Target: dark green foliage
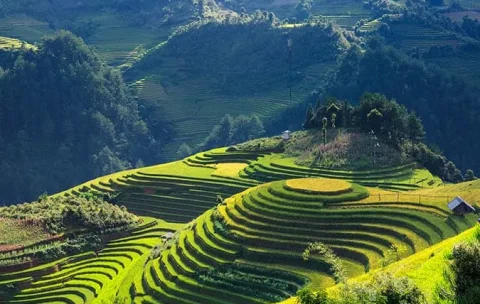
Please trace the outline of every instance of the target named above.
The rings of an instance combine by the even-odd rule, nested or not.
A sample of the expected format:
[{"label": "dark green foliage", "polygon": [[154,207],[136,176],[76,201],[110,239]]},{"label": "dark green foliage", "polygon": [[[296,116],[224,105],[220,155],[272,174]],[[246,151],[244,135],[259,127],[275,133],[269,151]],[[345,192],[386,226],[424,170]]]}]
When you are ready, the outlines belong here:
[{"label": "dark green foliage", "polygon": [[18,293],[19,289],[17,288],[15,284],[9,283],[11,284],[5,284],[0,285],[0,299],[4,300],[9,298],[15,294]]},{"label": "dark green foliage", "polygon": [[53,37],[45,39],[38,51],[26,50],[19,53],[13,65],[0,75],[0,162],[0,166],[3,176],[0,182],[1,200],[5,203],[12,203],[32,198],[45,191],[54,192],[100,175],[132,167],[140,158],[150,163],[154,160],[158,161],[158,144],[144,121],[140,117],[136,101],[130,96],[120,74],[102,63],[94,52],[79,39],[67,32],[61,32]]},{"label": "dark green foliage", "polygon": [[91,234],[83,235],[68,239],[64,242],[55,243],[40,250],[33,253],[32,257],[39,259],[43,261],[50,261],[58,259],[65,256],[75,255],[83,252],[90,251],[99,250],[101,247],[101,240],[99,236]]},{"label": "dark green foliage", "polygon": [[444,4],[444,0],[428,0],[428,3],[431,5],[436,6],[440,6]]},{"label": "dark green foliage", "polygon": [[303,289],[297,293],[297,295],[299,303],[304,304],[327,304],[328,302],[328,298],[326,292],[323,290],[320,291],[315,293],[309,290],[305,289]]},{"label": "dark green foliage", "polygon": [[[330,97],[324,104],[317,103],[316,108],[310,107],[307,111],[306,120],[303,126],[308,129],[317,128],[322,128],[322,140],[325,144],[326,126],[326,117],[319,122],[319,118],[323,115],[332,118],[335,113],[335,124],[346,127],[359,129],[368,132],[374,131],[374,134],[399,151],[411,156],[433,173],[450,182],[460,182],[464,180],[461,171],[457,168],[453,162],[447,162],[447,159],[441,153],[433,152],[428,146],[421,142],[425,137],[425,132],[421,119],[413,112],[407,111],[406,107],[397,103],[393,100],[388,100],[384,95],[378,94],[366,93],[361,96],[359,105],[355,107],[350,106],[347,102],[343,103]],[[468,178],[472,178],[470,174]]]},{"label": "dark green foliage", "polygon": [[440,300],[447,303],[464,304],[477,303],[480,296],[480,229],[477,229],[474,239],[468,242],[459,243],[454,246],[452,253],[448,256],[451,260],[450,267],[444,273],[446,284],[437,286],[436,295]]},{"label": "dark green foliage", "polygon": [[328,121],[326,117],[323,117],[322,120],[322,136],[323,144],[326,145],[327,141],[327,125]]},{"label": "dark green foliage", "polygon": [[215,126],[209,135],[199,147],[198,150],[207,150],[212,148],[232,145],[250,140],[259,137],[265,133],[263,124],[256,115],[246,116],[248,115],[240,115],[233,119],[230,115],[227,114],[221,119],[220,124]]},{"label": "dark green foliage", "polygon": [[373,281],[366,283],[346,284],[341,287],[339,298],[327,298],[323,290],[316,294],[310,291],[302,291],[299,295],[300,304],[390,304],[419,304],[424,303],[424,297],[419,288],[413,284],[411,280],[406,277],[396,278],[389,274],[382,274],[374,277]]},{"label": "dark green foliage", "polygon": [[96,197],[91,197],[86,198],[69,196],[70,197],[44,198],[35,202],[0,208],[0,217],[19,219],[32,219],[42,222],[51,233],[58,233],[72,230],[85,229],[92,229],[98,231],[112,229],[125,228],[136,223],[137,218],[123,207],[116,206]]},{"label": "dark green foliage", "polygon": [[296,5],[295,10],[295,15],[297,19],[297,20],[302,21],[309,18],[311,14],[311,10],[313,5],[313,0],[300,0],[298,4]]},{"label": "dark green foliage", "polygon": [[465,177],[465,181],[471,181],[477,179],[477,177],[475,175],[473,170],[469,169],[468,169],[465,174],[464,179]]},{"label": "dark green foliage", "polygon": [[[406,56],[393,48],[380,46],[374,49],[368,49],[363,53],[357,48],[352,48],[343,58],[337,73],[333,80],[326,89],[329,94],[352,101],[360,100],[365,91],[378,92],[385,95],[412,110],[422,118],[428,141],[436,143],[444,150],[447,157],[451,159],[462,168],[472,167],[476,168],[480,166],[480,135],[476,130],[480,122],[480,102],[478,88],[435,67],[427,66],[420,61]],[[417,137],[421,133],[416,122],[408,122],[409,127],[417,125],[417,127],[409,130],[417,130],[409,137]],[[392,121],[390,126],[395,127],[396,122]],[[387,115],[380,108],[382,114]],[[391,109],[397,111],[402,109]]]},{"label": "dark green foliage", "polygon": [[474,303],[469,300],[479,299],[480,293],[480,241],[477,240],[469,244],[462,243],[455,246],[452,255],[453,259],[452,268],[454,275],[454,282],[456,297],[459,303]]}]

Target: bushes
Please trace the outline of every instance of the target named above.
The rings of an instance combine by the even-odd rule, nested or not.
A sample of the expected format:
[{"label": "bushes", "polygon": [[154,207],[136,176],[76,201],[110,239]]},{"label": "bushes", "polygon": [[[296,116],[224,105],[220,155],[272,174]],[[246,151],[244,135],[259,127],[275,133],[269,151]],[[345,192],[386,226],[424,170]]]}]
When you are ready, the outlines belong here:
[{"label": "bushes", "polygon": [[31,219],[43,223],[50,233],[58,233],[73,229],[83,229],[108,230],[131,226],[138,220],[135,216],[127,211],[123,206],[121,207],[108,203],[102,199],[94,196],[80,197],[67,197],[44,198],[32,203],[26,203],[18,205],[0,208],[0,217],[16,219]]},{"label": "bushes", "polygon": [[372,281],[367,283],[347,284],[342,287],[340,291],[340,295],[336,298],[328,298],[322,290],[319,294],[315,294],[310,291],[303,291],[298,294],[300,303],[303,304],[387,304],[417,304],[424,303],[424,297],[419,288],[413,284],[411,280],[406,277],[396,278],[389,274],[376,275]]},{"label": "bushes", "polygon": [[33,252],[33,257],[39,259],[43,261],[49,261],[57,259],[62,257],[67,256],[75,255],[79,253],[88,251],[97,250],[101,247],[101,241],[99,235],[87,234],[79,237],[68,239],[66,242],[56,243],[51,246],[48,246],[34,253]]},{"label": "bushes", "polygon": [[5,285],[0,285],[0,299],[5,300],[3,299],[7,299],[17,293],[18,293],[18,288],[14,285],[16,284],[7,284]]},{"label": "bushes", "polygon": [[255,115],[247,116],[249,115],[240,115],[234,118],[227,114],[222,119],[218,125],[216,125],[204,141],[199,146],[198,150],[205,150],[221,146],[226,146],[235,144],[256,138],[264,134],[265,132],[263,125],[259,118]]}]

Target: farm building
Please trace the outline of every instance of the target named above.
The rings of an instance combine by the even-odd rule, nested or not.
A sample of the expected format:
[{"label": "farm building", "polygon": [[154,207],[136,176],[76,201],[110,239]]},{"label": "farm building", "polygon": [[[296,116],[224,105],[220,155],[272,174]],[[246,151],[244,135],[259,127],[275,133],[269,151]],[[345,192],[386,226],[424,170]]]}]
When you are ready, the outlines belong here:
[{"label": "farm building", "polygon": [[475,212],[475,208],[474,208],[464,200],[461,197],[457,196],[456,198],[451,201],[448,205],[448,208],[455,214],[459,215],[463,215],[469,213]]}]

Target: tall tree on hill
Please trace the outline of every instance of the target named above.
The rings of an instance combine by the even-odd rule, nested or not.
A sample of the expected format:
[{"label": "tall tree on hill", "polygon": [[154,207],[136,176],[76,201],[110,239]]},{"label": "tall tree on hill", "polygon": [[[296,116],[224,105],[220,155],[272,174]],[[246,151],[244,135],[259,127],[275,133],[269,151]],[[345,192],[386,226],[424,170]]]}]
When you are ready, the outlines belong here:
[{"label": "tall tree on hill", "polygon": [[323,117],[322,122],[322,136],[323,144],[326,145],[327,141],[327,131],[328,119],[325,117]]}]

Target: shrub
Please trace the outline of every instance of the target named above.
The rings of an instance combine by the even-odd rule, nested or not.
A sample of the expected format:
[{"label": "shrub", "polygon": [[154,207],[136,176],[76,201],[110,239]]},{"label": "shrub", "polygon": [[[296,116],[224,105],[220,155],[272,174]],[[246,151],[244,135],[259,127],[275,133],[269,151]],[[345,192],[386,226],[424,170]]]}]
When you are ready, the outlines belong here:
[{"label": "shrub", "polygon": [[345,284],[341,289],[339,298],[328,298],[325,292],[321,291],[315,294],[313,292],[304,290],[298,293],[299,303],[304,304],[390,304],[417,304],[424,303],[424,297],[419,288],[413,284],[411,280],[406,277],[396,278],[389,274],[382,274],[374,277],[372,281],[367,283]]},{"label": "shrub", "polygon": [[456,296],[458,299],[471,297],[475,294],[480,295],[480,241],[476,241],[471,243],[460,243],[454,247],[452,256],[453,258],[452,268],[454,276],[454,284]]}]

